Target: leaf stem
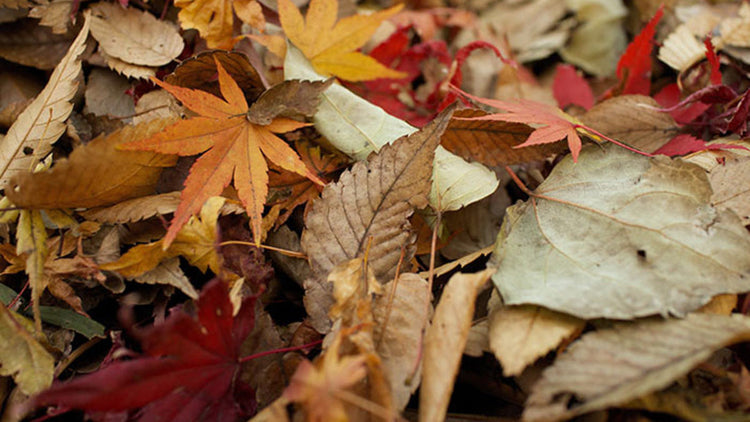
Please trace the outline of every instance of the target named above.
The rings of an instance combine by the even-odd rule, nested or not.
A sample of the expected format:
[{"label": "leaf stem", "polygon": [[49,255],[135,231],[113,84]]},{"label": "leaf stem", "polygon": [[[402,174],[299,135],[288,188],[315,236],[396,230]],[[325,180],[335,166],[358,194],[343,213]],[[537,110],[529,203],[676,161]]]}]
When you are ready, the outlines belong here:
[{"label": "leaf stem", "polygon": [[286,256],[304,259],[307,259],[307,257],[304,253],[300,252],[287,250],[282,248],[278,248],[273,246],[260,244],[258,245],[252,242],[238,241],[232,240],[234,241],[225,241],[218,244],[218,246],[239,245],[257,247],[264,249],[273,251],[278,252]]},{"label": "leaf stem", "polygon": [[316,346],[322,343],[323,341],[322,339],[309,343],[303,345],[271,350],[257,353],[240,358],[238,362],[242,363],[269,355],[273,354],[290,352],[310,348]]}]

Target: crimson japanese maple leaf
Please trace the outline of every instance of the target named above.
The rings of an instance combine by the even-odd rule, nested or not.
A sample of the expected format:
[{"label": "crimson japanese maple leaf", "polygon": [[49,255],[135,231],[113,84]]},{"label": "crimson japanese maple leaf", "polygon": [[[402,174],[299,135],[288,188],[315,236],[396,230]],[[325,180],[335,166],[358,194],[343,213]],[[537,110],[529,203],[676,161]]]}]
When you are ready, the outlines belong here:
[{"label": "crimson japanese maple leaf", "polygon": [[237,378],[241,362],[239,351],[243,340],[250,334],[255,322],[254,312],[255,298],[251,297],[244,300],[238,314],[233,317],[233,310],[225,283],[217,279],[205,286],[197,302],[197,319],[182,310],[175,311],[161,324],[139,330],[133,330],[143,349],[143,355],[128,361],[117,361],[91,374],[76,378],[69,382],[57,383],[34,398],[35,405],[55,405],[92,412],[116,413],[141,408],[134,418],[140,421],[233,421],[246,417],[254,411],[255,404],[253,391]]},{"label": "crimson japanese maple leaf", "polygon": [[168,248],[181,228],[191,216],[197,213],[209,197],[219,195],[232,179],[240,199],[249,214],[256,243],[260,243],[262,227],[262,214],[268,191],[268,167],[264,157],[284,169],[301,175],[320,184],[324,183],[307,168],[296,152],[275,134],[295,130],[308,124],[282,117],[273,117],[268,124],[264,125],[251,121],[251,113],[243,93],[238,85],[217,61],[218,78],[221,92],[225,100],[205,92],[173,85],[153,79],[155,83],[169,92],[199,116],[178,122],[153,136],[121,145],[123,149],[156,151],[160,153],[187,156],[204,153],[192,166],[181,195],[180,202],[164,240],[163,248]]}]

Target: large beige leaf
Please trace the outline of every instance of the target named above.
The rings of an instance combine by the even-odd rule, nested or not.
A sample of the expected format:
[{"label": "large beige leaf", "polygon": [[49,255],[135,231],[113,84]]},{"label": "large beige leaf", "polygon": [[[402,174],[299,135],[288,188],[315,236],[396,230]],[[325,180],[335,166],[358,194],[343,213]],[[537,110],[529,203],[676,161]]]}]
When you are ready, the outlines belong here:
[{"label": "large beige leaf", "polygon": [[607,100],[594,106],[585,114],[581,118],[585,125],[589,126],[606,135],[612,137],[640,150],[651,153],[657,150],[675,136],[680,129],[669,113],[658,111],[660,105],[651,97],[640,95],[624,95]]},{"label": "large beige leaf", "polygon": [[103,206],[121,202],[128,199],[153,193],[163,168],[176,164],[176,157],[149,152],[137,151],[123,151],[116,149],[117,145],[131,139],[146,137],[158,132],[173,121],[172,119],[161,119],[135,126],[127,126],[105,137],[98,138],[74,150],[68,158],[59,162],[50,170],[35,173],[25,172],[15,175],[11,182],[12,189],[6,191],[7,196],[18,206],[34,208],[85,208]]},{"label": "large beige leaf", "polygon": [[498,239],[498,245],[493,256],[500,268],[493,278],[506,304],[536,304],[583,318],[612,318],[625,319],[656,314],[683,315],[708,302],[716,294],[750,291],[750,237],[735,214],[726,210],[718,210],[710,205],[711,190],[704,171],[698,166],[661,156],[649,158],[608,145],[587,147],[582,153],[577,164],[567,157],[559,163],[530,200],[509,208]]},{"label": "large beige leaf", "polygon": [[400,275],[397,281],[391,281],[383,286],[383,294],[376,299],[373,308],[375,349],[382,361],[384,373],[390,385],[394,406],[398,412],[405,408],[412,394],[419,385],[419,372],[412,374],[420,357],[422,331],[428,317],[426,304],[429,299],[427,281],[413,273],[405,273]]},{"label": "large beige leaf", "polygon": [[692,314],[681,320],[649,320],[619,325],[612,328],[586,334],[542,374],[542,378],[535,384],[524,412],[524,420],[545,422],[568,419],[577,415],[621,404],[661,389],[710,357],[713,352],[727,345],[750,340],[750,318],[740,315],[726,316],[703,314]]},{"label": "large beige leaf", "polygon": [[54,364],[54,359],[23,325],[20,317],[2,305],[0,311],[0,348],[0,376],[12,376],[22,392],[28,395],[37,393],[50,386],[53,380]]},{"label": "large beige leaf", "polygon": [[585,321],[536,306],[506,306],[500,305],[490,310],[489,337],[490,348],[502,365],[504,376],[518,376],[527,366],[548,353],[585,326]]},{"label": "large beige leaf", "polygon": [[79,58],[84,49],[89,30],[88,18],[65,56],[52,73],[46,86],[42,91],[20,115],[16,121],[9,129],[0,146],[0,187],[4,186],[15,173],[33,170],[36,163],[51,150],[51,145],[62,135],[66,127],[64,122],[74,107],[70,102],[77,89],[78,83],[76,79],[81,70],[81,62]]},{"label": "large beige leaf", "polygon": [[414,235],[409,229],[408,218],[416,208],[426,207],[435,150],[450,118],[450,113],[443,113],[430,124],[421,130],[385,146],[368,160],[356,163],[350,170],[342,174],[338,182],[327,185],[307,216],[301,241],[303,249],[308,255],[313,271],[317,274],[327,274],[338,264],[362,255],[371,241],[371,246],[368,253],[368,264],[379,281],[386,282],[393,278],[401,253],[401,248],[405,248],[404,262],[408,262],[414,252]]},{"label": "large beige leaf", "polygon": [[468,336],[474,314],[476,296],[495,270],[490,268],[481,272],[472,274],[456,273],[447,283],[437,306],[432,322],[425,335],[422,385],[420,391],[419,422],[443,421],[445,417],[450,397]]},{"label": "large beige leaf", "polygon": [[91,6],[91,32],[106,54],[131,64],[146,66],[160,66],[169,63],[180,54],[184,46],[183,40],[175,27],[164,21],[159,20],[149,13],[132,8],[124,8],[117,4],[101,2]]}]

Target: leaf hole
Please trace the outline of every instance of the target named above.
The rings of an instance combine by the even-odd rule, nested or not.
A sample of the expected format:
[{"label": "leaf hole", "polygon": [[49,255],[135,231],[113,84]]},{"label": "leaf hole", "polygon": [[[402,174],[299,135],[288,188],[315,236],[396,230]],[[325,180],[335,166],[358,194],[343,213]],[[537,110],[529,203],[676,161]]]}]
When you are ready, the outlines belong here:
[{"label": "leaf hole", "polygon": [[33,148],[27,146],[23,148],[23,154],[27,156],[32,155],[34,151]]},{"label": "leaf hole", "polygon": [[640,258],[645,259],[646,259],[647,255],[646,251],[642,249],[638,249],[640,250],[637,250],[637,254]]}]

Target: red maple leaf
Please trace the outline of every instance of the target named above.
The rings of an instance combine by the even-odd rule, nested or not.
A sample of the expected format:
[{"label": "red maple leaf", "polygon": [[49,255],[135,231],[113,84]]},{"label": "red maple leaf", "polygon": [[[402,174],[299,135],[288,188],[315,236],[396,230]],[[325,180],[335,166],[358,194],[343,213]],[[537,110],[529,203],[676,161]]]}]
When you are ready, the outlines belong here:
[{"label": "red maple leaf", "polygon": [[567,64],[561,64],[556,67],[553,83],[553,94],[560,108],[564,108],[570,105],[577,105],[587,110],[594,105],[594,96],[590,86],[586,81],[576,70],[574,66]]},{"label": "red maple leaf", "polygon": [[620,94],[636,94],[649,95],[651,86],[651,77],[653,41],[657,25],[663,14],[663,6],[661,6],[649,22],[628,46],[618,62],[616,73],[621,82]]},{"label": "red maple leaf", "polygon": [[249,416],[256,409],[253,390],[237,378],[242,360],[239,355],[240,346],[254,326],[254,297],[245,299],[237,316],[232,317],[232,306],[225,283],[215,279],[204,288],[197,302],[197,319],[183,310],[175,311],[161,324],[144,329],[130,329],[142,345],[143,355],[131,360],[115,362],[91,374],[66,382],[55,383],[52,387],[36,396],[32,402],[36,405],[55,405],[70,409],[81,409],[100,417],[142,408],[130,418],[141,421],[235,421]]}]

